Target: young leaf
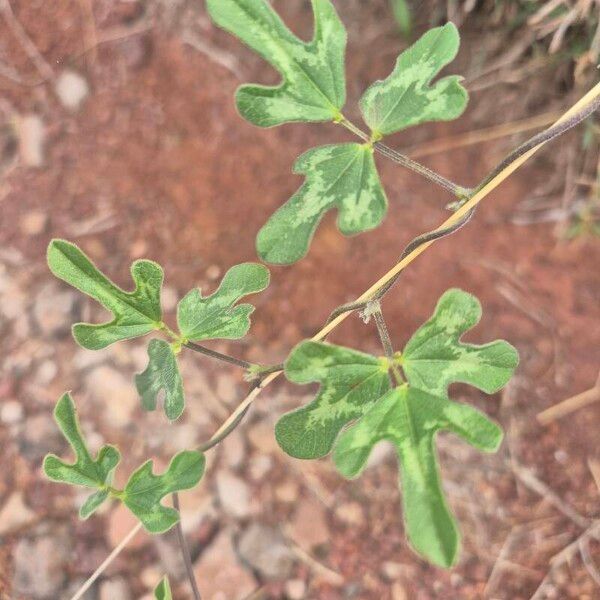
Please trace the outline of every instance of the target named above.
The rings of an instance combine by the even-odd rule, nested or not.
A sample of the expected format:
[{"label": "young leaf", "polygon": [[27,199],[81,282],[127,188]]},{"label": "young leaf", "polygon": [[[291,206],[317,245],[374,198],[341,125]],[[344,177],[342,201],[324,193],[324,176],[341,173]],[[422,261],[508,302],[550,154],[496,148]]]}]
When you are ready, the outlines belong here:
[{"label": "young leaf", "polygon": [[367,89],[360,102],[363,118],[375,135],[384,136],[427,121],[443,121],[455,119],[463,113],[468,100],[468,94],[461,85],[459,76],[448,76],[431,85],[432,79],[448,64],[454,59],[458,51],[460,41],[457,27],[452,23],[448,23],[442,27],[431,29],[398,57],[394,71],[386,80],[376,82]]},{"label": "young leaf", "polygon": [[393,14],[402,34],[406,37],[410,36],[412,28],[412,18],[411,11],[408,0],[391,0]]},{"label": "young leaf", "polygon": [[306,406],[283,416],[276,425],[275,433],[278,443],[285,452],[294,457],[306,459],[319,458],[329,453],[340,430],[350,421],[359,417],[390,388],[386,360],[341,347],[324,343],[308,341],[300,344],[293,350],[285,364],[285,376],[294,383],[303,384],[317,381],[322,384],[316,399]]},{"label": "young leaf", "polygon": [[131,272],[135,285],[134,292],[126,292],[113,284],[90,260],[75,244],[62,240],[52,240],[48,247],[47,258],[50,269],[55,276],[96,300],[114,315],[113,321],[100,325],[93,325],[81,323],[74,325],[73,334],[76,341],[86,349],[99,350],[117,341],[141,336],[159,328],[162,318],[160,300],[160,293],[163,280],[163,272],[160,266],[152,261],[140,260],[133,263]]},{"label": "young leaf", "polygon": [[330,0],[312,0],[315,23],[314,39],[309,43],[304,43],[287,28],[267,0],[206,0],[209,14],[217,25],[236,36],[266,60],[281,74],[283,81],[279,86],[244,85],[239,88],[236,95],[238,110],[245,119],[261,127],[269,127],[288,122],[314,122],[338,119],[346,98],[344,63],[346,40],[346,32]]},{"label": "young leaf", "polygon": [[177,309],[177,320],[182,336],[188,340],[229,339],[238,339],[244,337],[250,328],[250,316],[254,309],[253,305],[245,304],[234,306],[244,296],[262,291],[268,287],[270,275],[268,269],[260,264],[252,263],[245,263],[233,267],[226,273],[217,291],[204,299],[199,289],[195,289],[188,293],[179,303]]},{"label": "young leaf", "polygon": [[438,303],[432,317],[418,329],[405,347],[401,360],[403,370],[410,384],[435,395],[446,396],[448,385],[454,382],[468,383],[487,393],[495,393],[508,382],[518,363],[518,355],[515,349],[505,341],[497,341],[482,345],[465,344],[459,341],[462,334],[475,326],[481,320],[482,310],[479,301],[473,296],[459,289],[451,289],[443,294]]},{"label": "young leaf", "polygon": [[338,208],[337,224],[343,234],[350,235],[373,229],[381,223],[387,210],[387,199],[377,172],[372,149],[366,145],[349,143],[324,146],[312,149],[301,156],[294,165],[294,173],[306,175],[306,181],[296,194],[274,214],[257,235],[257,250],[263,260],[277,264],[291,264],[307,254],[310,242],[321,219],[328,210]]},{"label": "young leaf", "polygon": [[179,370],[176,357],[171,345],[164,340],[152,339],[148,347],[149,364],[143,373],[136,375],[135,381],[138,392],[142,399],[142,404],[145,410],[150,411],[156,410],[158,393],[164,390],[164,408],[166,416],[172,421],[177,420],[184,410],[184,397],[183,382]]},{"label": "young leaf", "polygon": [[70,395],[66,393],[59,400],[54,411],[55,420],[76,455],[76,461],[72,464],[66,463],[54,455],[47,455],[44,460],[43,469],[47,477],[53,481],[91,488],[99,490],[91,495],[80,509],[80,515],[82,519],[86,519],[108,498],[114,470],[120,461],[120,453],[116,448],[106,445],[99,452],[95,461],[92,457],[83,438],[77,417],[74,403]]},{"label": "young leaf", "polygon": [[166,507],[161,504],[161,500],[170,493],[192,488],[199,482],[204,472],[205,458],[202,453],[194,451],[183,451],[176,455],[172,460],[166,471],[160,475],[153,475],[153,461],[149,460],[133,473],[120,496],[125,505],[138,517],[147,531],[151,533],[164,533],[179,521],[179,513],[172,508]]},{"label": "young leaf", "polygon": [[172,594],[168,578],[166,575],[156,587],[154,591],[154,595],[156,600],[172,600]]},{"label": "young leaf", "polygon": [[459,535],[457,526],[444,498],[434,444],[436,433],[441,430],[449,430],[480,450],[493,453],[498,447],[502,438],[502,430],[480,412],[466,405],[453,402],[445,398],[431,395],[421,390],[406,385],[390,391],[371,407],[359,422],[341,435],[335,448],[334,459],[336,466],[344,476],[351,478],[358,476],[364,468],[373,446],[379,441],[390,440],[396,447],[400,466],[404,513],[407,535],[415,550],[439,566],[449,567],[455,563],[459,545]]}]

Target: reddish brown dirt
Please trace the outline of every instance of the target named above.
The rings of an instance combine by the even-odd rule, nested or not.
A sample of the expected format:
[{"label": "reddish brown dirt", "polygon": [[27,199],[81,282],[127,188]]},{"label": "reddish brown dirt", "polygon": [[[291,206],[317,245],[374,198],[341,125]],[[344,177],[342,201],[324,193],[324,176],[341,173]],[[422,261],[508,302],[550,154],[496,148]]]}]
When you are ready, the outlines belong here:
[{"label": "reddish brown dirt", "polygon": [[[298,154],[315,145],[350,138],[332,125],[291,126],[259,131],[238,118],[231,98],[239,82],[230,71],[183,43],[172,23],[159,25],[152,32],[99,46],[96,57],[77,58],[82,42],[82,16],[75,2],[24,3],[15,10],[51,66],[71,64],[90,81],[92,92],[80,111],[72,115],[59,105],[50,86],[23,87],[2,80],[2,94],[18,113],[41,112],[48,130],[43,169],[14,168],[2,186],[0,246],[20,251],[32,276],[47,279],[43,252],[52,236],[74,238],[109,274],[125,284],[130,260],[144,256],[162,263],[169,283],[181,294],[194,285],[214,285],[209,274],[245,260],[255,260],[254,237],[267,218],[302,183],[290,170]],[[484,308],[484,321],[470,337],[475,342],[503,337],[519,348],[522,359],[515,385],[506,393],[489,399],[462,388],[458,391],[501,421],[511,433],[501,455],[493,460],[470,457],[456,466],[455,445],[443,453],[444,467],[455,485],[465,487],[466,501],[451,495],[466,536],[460,566],[446,574],[418,560],[407,547],[402,534],[395,465],[388,461],[356,482],[344,483],[326,468],[321,482],[337,500],[358,499],[367,518],[356,528],[330,518],[331,540],[320,559],[356,587],[355,595],[324,583],[312,589],[313,598],[480,598],[510,527],[547,519],[542,543],[519,537],[492,598],[528,598],[549,569],[548,560],[562,548],[555,536],[567,533],[573,541],[582,531],[547,502],[518,482],[510,465],[511,457],[532,471],[566,502],[591,519],[600,513],[600,496],[587,463],[600,457],[598,438],[600,405],[592,406],[546,428],[536,425],[535,413],[594,384],[599,366],[600,244],[591,242],[559,243],[548,223],[517,227],[509,217],[518,204],[544,187],[554,168],[553,154],[565,152],[574,137],[553,144],[485,200],[473,223],[452,238],[440,242],[411,265],[384,304],[392,335],[399,346],[431,311],[439,295],[449,287],[460,287],[479,296]],[[290,268],[274,268],[271,288],[259,298],[252,336],[240,352],[255,361],[281,361],[290,347],[319,328],[332,308],[355,297],[391,266],[407,241],[444,220],[447,196],[419,178],[377,158],[390,201],[389,217],[379,230],[350,239],[340,236],[331,214],[320,227],[307,258]],[[349,90],[351,107],[369,81],[388,72],[401,43],[388,24],[376,31],[384,3],[376,2],[373,9],[340,9],[350,24]],[[538,112],[541,107],[534,97],[511,109],[496,97],[504,91],[512,99],[523,96],[518,89],[500,87],[475,95],[466,117],[454,124],[420,128],[389,140],[392,146],[401,147]],[[431,157],[426,164],[461,183],[474,185],[520,137]],[[559,598],[598,598],[598,591],[577,558],[571,570],[561,570],[557,582]],[[239,57],[244,80],[273,80],[267,67],[225,35],[211,30],[210,41]],[[91,554],[73,571],[85,577],[103,557],[105,549],[94,550],[100,527],[92,522],[75,526],[79,545]],[[376,351],[376,333],[353,316],[332,336],[336,341]],[[99,3],[96,26],[103,30],[135,18],[127,3]],[[61,490],[39,482],[39,470],[27,484],[28,496],[38,489],[37,505],[51,503],[50,513],[58,511]],[[36,75],[7,30],[0,30],[4,53],[22,73]],[[303,2],[278,3],[285,17],[304,33],[310,20]],[[469,31],[456,70],[472,70],[481,35]],[[36,210],[49,217],[43,233],[32,238],[23,233],[23,217]],[[256,487],[260,498],[269,498],[269,487],[285,477],[290,460],[279,455],[274,476]],[[147,552],[142,549],[118,566],[141,591],[135,575]],[[86,235],[81,222],[100,216],[113,216],[110,228]],[[268,411],[285,392],[280,383],[259,399],[259,415]],[[286,511],[265,501],[262,519],[285,520]],[[402,593],[382,567],[387,561],[402,571]],[[566,109],[570,99],[551,89],[545,101]],[[362,43],[359,28],[363,22],[375,23],[367,29],[377,43]],[[281,597],[281,586],[268,584],[265,597]],[[8,380],[16,396],[25,384]],[[71,341],[64,336],[59,345],[68,354]],[[59,381],[56,389],[76,386],[74,381]],[[8,441],[8,460],[18,460]]]}]

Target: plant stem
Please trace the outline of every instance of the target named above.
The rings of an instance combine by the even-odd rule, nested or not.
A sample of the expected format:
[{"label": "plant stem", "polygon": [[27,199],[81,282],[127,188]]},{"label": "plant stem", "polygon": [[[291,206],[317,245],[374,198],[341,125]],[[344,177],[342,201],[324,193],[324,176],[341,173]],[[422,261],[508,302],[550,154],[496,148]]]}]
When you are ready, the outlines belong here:
[{"label": "plant stem", "polygon": [[[178,540],[182,554],[188,579],[191,587],[194,600],[201,600],[201,596],[193,570],[191,555],[183,530],[180,518],[176,526]],[[172,495],[174,509],[180,512],[179,496],[177,492]]]},{"label": "plant stem", "polygon": [[375,150],[390,160],[417,173],[434,183],[447,190],[460,199],[470,196],[470,190],[458,185],[425,166],[390,148],[380,141],[373,140],[370,136],[344,117],[338,121],[338,122],[364,141],[372,145]]},{"label": "plant stem", "polygon": [[193,351],[223,362],[248,370],[252,365],[252,363],[212,350],[200,345],[188,341],[182,345]]},{"label": "plant stem", "polygon": [[387,359],[393,374],[394,379],[398,385],[402,385],[404,380],[394,360],[394,351],[392,343],[379,301],[375,301],[376,305],[371,312],[374,318],[379,336]]}]

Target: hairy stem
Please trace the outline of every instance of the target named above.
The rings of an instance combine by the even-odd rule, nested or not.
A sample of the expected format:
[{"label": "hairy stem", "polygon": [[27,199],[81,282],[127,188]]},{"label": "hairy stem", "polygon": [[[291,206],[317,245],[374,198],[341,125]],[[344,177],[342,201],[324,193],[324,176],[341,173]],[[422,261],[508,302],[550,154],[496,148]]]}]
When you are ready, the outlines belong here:
[{"label": "hairy stem", "polygon": [[193,351],[209,357],[248,370],[252,365],[252,363],[212,350],[192,342],[186,342],[183,346]]},{"label": "hairy stem", "polygon": [[467,197],[471,191],[458,185],[425,166],[390,148],[380,141],[373,140],[370,136],[344,117],[338,123],[345,127],[364,141],[372,145],[375,150],[390,160],[419,174],[439,186],[447,190],[460,199]]},{"label": "hairy stem", "polygon": [[370,312],[374,318],[379,336],[387,359],[397,385],[402,385],[404,380],[394,360],[394,351],[388,328],[384,318],[382,310],[379,301],[374,301],[375,306]]},{"label": "hairy stem", "polygon": [[[190,585],[194,599],[195,600],[201,600],[201,596],[196,579],[194,574],[190,550],[185,537],[182,526],[181,517],[177,523],[176,528],[179,545],[181,550],[185,566],[186,572]],[[174,509],[180,512],[179,496],[177,492],[172,495]]]}]

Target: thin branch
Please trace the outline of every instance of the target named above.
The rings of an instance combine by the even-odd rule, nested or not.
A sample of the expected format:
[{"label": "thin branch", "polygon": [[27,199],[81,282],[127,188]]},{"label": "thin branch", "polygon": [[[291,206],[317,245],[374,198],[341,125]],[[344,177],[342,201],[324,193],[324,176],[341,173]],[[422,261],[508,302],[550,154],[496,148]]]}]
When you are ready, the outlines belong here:
[{"label": "thin branch", "polygon": [[[201,596],[196,579],[194,574],[192,561],[189,547],[184,534],[180,518],[176,526],[178,540],[184,561],[187,576],[191,587],[194,600],[201,600]],[[177,492],[172,494],[173,501],[173,505],[176,511],[180,512],[179,496]]]},{"label": "thin branch", "polygon": [[381,142],[372,140],[369,135],[344,117],[339,120],[339,124],[345,127],[364,141],[372,145],[375,150],[390,160],[417,173],[439,186],[447,190],[459,198],[463,198],[468,196],[469,190],[458,185],[425,166],[390,148]]},{"label": "thin branch", "polygon": [[192,342],[186,342],[183,346],[193,351],[209,357],[247,370],[252,366],[252,363],[212,350]]}]

